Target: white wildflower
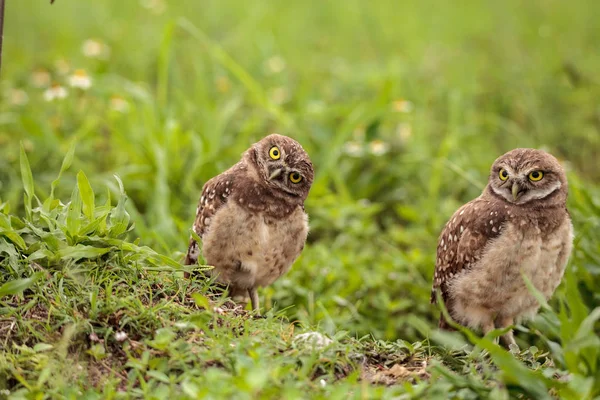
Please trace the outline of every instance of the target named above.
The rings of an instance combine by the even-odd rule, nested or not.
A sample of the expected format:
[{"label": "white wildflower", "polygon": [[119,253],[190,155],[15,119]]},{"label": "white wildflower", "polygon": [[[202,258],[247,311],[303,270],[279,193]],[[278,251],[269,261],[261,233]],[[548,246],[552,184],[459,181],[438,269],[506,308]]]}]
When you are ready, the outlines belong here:
[{"label": "white wildflower", "polygon": [[321,387],[324,388],[327,386],[327,382],[323,379],[319,379],[321,380],[319,382]]},{"label": "white wildflower", "polygon": [[100,58],[104,59],[109,57],[110,51],[110,47],[98,40],[94,39],[88,39],[83,43],[82,48],[82,52],[86,57],[91,58]]},{"label": "white wildflower", "polygon": [[53,84],[52,86],[45,91],[43,96],[46,101],[53,101],[56,99],[63,99],[67,97],[67,91],[65,88],[58,84]]},{"label": "white wildflower", "polygon": [[130,106],[129,102],[122,97],[120,96],[113,96],[110,101],[110,108],[111,110],[123,113],[127,113],[129,110]]},{"label": "white wildflower", "polygon": [[346,142],[344,145],[344,152],[349,155],[355,157],[360,157],[363,153],[363,149],[362,145],[358,142],[354,141],[349,141],[351,142]]},{"label": "white wildflower", "polygon": [[71,87],[78,88],[84,90],[86,90],[90,88],[92,84],[92,80],[83,69],[79,69],[74,72],[74,74],[69,77],[69,83]]},{"label": "white wildflower", "polygon": [[284,59],[280,56],[276,55],[271,57],[265,61],[264,66],[267,72],[274,74],[276,74],[282,72],[286,67],[286,63]]},{"label": "white wildflower", "polygon": [[369,143],[369,148],[371,153],[376,156],[380,156],[388,152],[389,148],[389,145],[381,140],[374,140]]},{"label": "white wildflower", "polygon": [[392,105],[394,111],[399,112],[406,113],[410,113],[413,109],[413,103],[407,100],[402,99],[393,102]]}]

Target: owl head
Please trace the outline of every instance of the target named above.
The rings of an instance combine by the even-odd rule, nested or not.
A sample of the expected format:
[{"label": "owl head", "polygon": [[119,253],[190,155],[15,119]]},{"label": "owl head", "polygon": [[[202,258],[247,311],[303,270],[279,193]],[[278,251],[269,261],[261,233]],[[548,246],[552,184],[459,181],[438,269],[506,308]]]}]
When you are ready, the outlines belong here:
[{"label": "owl head", "polygon": [[532,204],[542,206],[565,205],[567,194],[567,179],[563,168],[554,156],[541,150],[524,148],[519,148],[510,151],[496,159],[492,166],[487,187],[492,193],[510,203],[521,205]]},{"label": "owl head", "polygon": [[260,179],[265,185],[282,193],[304,201],[308,195],[314,176],[313,166],[307,153],[297,141],[288,137],[277,134],[271,134],[254,144],[249,150],[249,154],[253,163],[255,164],[256,172],[260,175]]}]

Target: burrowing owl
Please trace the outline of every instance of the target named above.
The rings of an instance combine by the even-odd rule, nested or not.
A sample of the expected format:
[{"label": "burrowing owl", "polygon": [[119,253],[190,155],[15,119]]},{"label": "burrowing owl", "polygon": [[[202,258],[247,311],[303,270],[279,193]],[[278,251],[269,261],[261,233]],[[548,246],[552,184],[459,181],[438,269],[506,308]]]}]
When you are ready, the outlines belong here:
[{"label": "burrowing owl", "polygon": [[[572,249],[573,233],[571,221],[566,205],[568,189],[566,175],[556,158],[545,152],[533,149],[515,149],[498,158],[492,166],[487,186],[480,196],[458,209],[444,228],[438,241],[436,265],[431,301],[435,302],[438,289],[452,318],[463,325],[482,329],[485,334],[495,328],[507,327],[513,324],[515,319],[531,318],[538,312],[539,305],[526,286],[522,272],[546,298],[550,297],[560,282]],[[502,336],[502,341],[507,347],[514,342],[514,335],[510,332]],[[440,316],[440,328],[449,328],[445,318]]]},{"label": "burrowing owl", "polygon": [[[202,253],[207,263],[215,267],[210,273],[216,275],[216,280],[229,286],[230,295],[235,301],[246,303],[249,295],[253,310],[258,313],[259,305],[257,287],[269,285],[290,269],[292,264],[303,250],[308,232],[308,217],[304,209],[304,202],[308,195],[313,181],[313,167],[308,155],[297,141],[283,135],[273,134],[264,138],[246,151],[239,162],[226,171],[206,182],[203,188],[193,229],[202,240]],[[189,265],[196,264],[199,254],[199,244],[191,237],[185,263]]]}]

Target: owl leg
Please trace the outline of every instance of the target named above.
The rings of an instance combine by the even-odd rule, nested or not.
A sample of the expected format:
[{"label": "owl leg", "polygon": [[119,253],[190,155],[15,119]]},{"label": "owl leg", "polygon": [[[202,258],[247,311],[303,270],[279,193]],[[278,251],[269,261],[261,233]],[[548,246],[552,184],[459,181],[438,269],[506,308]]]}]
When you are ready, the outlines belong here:
[{"label": "owl leg", "polygon": [[230,285],[228,291],[229,289],[229,296],[235,303],[241,305],[243,309],[244,308],[245,308],[248,302],[247,292],[245,289],[239,288],[240,287]]},{"label": "owl leg", "polygon": [[[517,346],[512,329],[500,337],[501,342],[505,348],[510,349],[510,346],[513,345]],[[496,322],[498,328],[505,328],[514,324],[514,319],[511,317],[499,317]]]},{"label": "owl leg", "polygon": [[251,302],[253,311],[258,315],[260,315],[260,311],[259,300],[257,289],[258,288],[254,287],[248,289],[248,293],[250,297]]}]

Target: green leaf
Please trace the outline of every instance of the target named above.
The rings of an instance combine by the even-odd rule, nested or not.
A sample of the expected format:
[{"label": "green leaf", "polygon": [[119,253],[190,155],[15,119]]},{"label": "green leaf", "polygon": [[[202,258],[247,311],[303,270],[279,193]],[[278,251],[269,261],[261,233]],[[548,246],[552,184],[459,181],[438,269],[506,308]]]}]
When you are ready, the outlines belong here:
[{"label": "green leaf", "polygon": [[164,383],[169,383],[170,381],[168,376],[164,373],[160,371],[154,370],[148,370],[146,374],[150,377],[154,378]]},{"label": "green leaf", "polygon": [[30,216],[31,212],[31,202],[33,198],[34,192],[34,185],[33,178],[29,162],[25,151],[22,142],[20,148],[20,168],[22,181],[25,192],[25,210],[27,215]]},{"label": "green leaf", "polygon": [[5,214],[0,214],[0,235],[1,235],[7,238],[13,243],[17,245],[22,251],[27,247],[25,242],[21,236],[12,228],[9,218]]},{"label": "green leaf", "polygon": [[211,310],[210,303],[207,297],[199,293],[196,292],[192,294],[192,297],[197,306],[203,308],[207,310]]},{"label": "green leaf", "polygon": [[66,226],[67,224],[67,230],[72,237],[78,234],[81,223],[81,219],[82,201],[80,196],[78,187],[75,187],[72,192],[71,201],[69,204],[68,208]]},{"label": "green leaf", "polygon": [[79,171],[77,175],[77,184],[82,201],[83,207],[83,212],[86,217],[91,221],[94,219],[95,203],[94,193],[88,179],[83,171]]},{"label": "green leaf", "polygon": [[83,258],[95,258],[105,254],[112,250],[113,247],[101,248],[79,244],[78,245],[64,248],[59,250],[57,253],[58,257],[63,258],[69,258],[77,260]]},{"label": "green leaf", "polygon": [[41,277],[41,273],[36,273],[32,277],[23,279],[18,279],[10,281],[4,284],[0,288],[0,297],[10,295],[14,295],[20,293],[28,288],[32,285]]},{"label": "green leaf", "polygon": [[110,223],[111,227],[109,231],[111,237],[117,237],[127,231],[127,229],[129,222],[129,215],[125,209],[125,203],[127,199],[127,195],[125,193],[123,184],[120,178],[116,174],[114,176],[118,183],[120,190],[120,197],[117,206],[111,211],[110,216]]},{"label": "green leaf", "polygon": [[51,183],[51,193],[50,197],[54,198],[54,193],[55,189],[59,183],[63,173],[70,168],[74,157],[75,147],[76,142],[74,140],[70,146],[62,162],[58,177]]},{"label": "green leaf", "polygon": [[29,262],[36,261],[42,259],[51,259],[54,257],[54,253],[53,253],[49,250],[46,248],[42,248],[32,253],[27,257],[27,261],[31,261]]},{"label": "green leaf", "polygon": [[38,353],[41,352],[47,351],[53,349],[54,346],[50,344],[42,343],[37,343],[33,348],[34,352]]}]

